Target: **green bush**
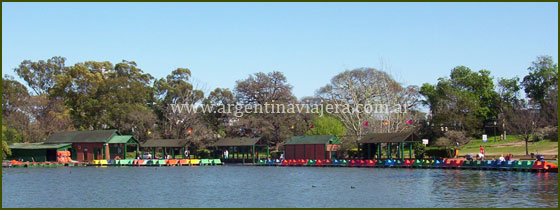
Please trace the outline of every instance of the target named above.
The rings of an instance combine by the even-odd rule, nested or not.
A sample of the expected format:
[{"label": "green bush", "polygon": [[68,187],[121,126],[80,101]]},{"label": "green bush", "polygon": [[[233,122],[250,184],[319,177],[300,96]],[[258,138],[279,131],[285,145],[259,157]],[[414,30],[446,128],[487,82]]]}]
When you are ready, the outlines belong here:
[{"label": "green bush", "polygon": [[196,151],[196,156],[199,158],[203,158],[201,159],[208,158],[209,158],[211,153],[210,150],[206,149],[200,149]]},{"label": "green bush", "polygon": [[432,158],[438,157],[441,158],[449,158],[454,156],[454,149],[450,148],[430,148],[425,151],[425,155]]},{"label": "green bush", "polygon": [[280,159],[280,157],[283,152],[284,151],[271,151],[270,154],[271,159]]},{"label": "green bush", "polygon": [[423,144],[418,142],[413,144],[413,149],[415,157],[415,159],[423,159],[425,155],[426,150],[426,146]]},{"label": "green bush", "polygon": [[559,140],[558,135],[557,127],[554,132],[550,133],[549,134],[546,138],[547,138],[553,141],[557,141]]},{"label": "green bush", "polygon": [[557,127],[547,126],[548,127],[540,128],[536,130],[532,140],[535,142],[541,141],[541,140],[545,139],[549,139],[553,141],[558,141],[558,136]]},{"label": "green bush", "polygon": [[336,153],[337,158],[341,158],[346,159],[354,157],[356,154],[357,156],[357,148],[355,142],[348,140],[349,141],[344,141],[342,142],[340,150]]},{"label": "green bush", "polygon": [[358,148],[353,148],[346,150],[346,154],[348,157],[349,158],[353,158],[358,156]]},{"label": "green bush", "polygon": [[532,142],[538,142],[544,139],[544,137],[539,135],[534,135],[532,139]]},{"label": "green bush", "polygon": [[2,143],[2,160],[6,159],[9,156],[11,156],[11,151],[8,147],[8,143],[7,142],[3,140]]},{"label": "green bush", "polygon": [[460,149],[461,148],[472,140],[472,138],[468,137],[466,133],[462,131],[447,131],[449,132],[445,132],[444,136],[437,139],[435,143],[434,144],[435,146],[444,147],[451,147],[456,149]]}]

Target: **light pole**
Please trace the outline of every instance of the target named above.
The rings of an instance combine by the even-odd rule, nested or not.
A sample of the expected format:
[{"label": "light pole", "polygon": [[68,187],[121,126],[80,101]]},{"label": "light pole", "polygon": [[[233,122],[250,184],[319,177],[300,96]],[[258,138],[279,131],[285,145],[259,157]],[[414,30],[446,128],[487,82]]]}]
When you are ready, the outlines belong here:
[{"label": "light pole", "polygon": [[494,126],[494,137],[496,143],[496,134],[497,136],[496,132],[497,122],[495,121],[493,122]]},{"label": "light pole", "polygon": [[505,126],[505,123],[502,123],[503,133],[503,140],[506,140],[507,138],[507,134]]}]

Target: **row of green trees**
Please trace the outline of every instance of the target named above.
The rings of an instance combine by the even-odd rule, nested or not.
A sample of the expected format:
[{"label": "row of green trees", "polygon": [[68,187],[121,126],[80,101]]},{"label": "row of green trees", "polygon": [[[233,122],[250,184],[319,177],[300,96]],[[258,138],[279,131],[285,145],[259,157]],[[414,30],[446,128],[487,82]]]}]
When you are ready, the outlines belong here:
[{"label": "row of green trees", "polygon": [[[65,57],[54,57],[47,60],[34,61],[26,60],[13,70],[25,84],[6,74],[2,79],[3,137],[4,143],[27,142],[40,142],[55,131],[70,130],[116,129],[125,134],[133,134],[143,141],[150,138],[171,138],[188,139],[193,150],[204,147],[220,137],[229,136],[262,136],[273,145],[285,140],[291,136],[317,132],[309,129],[313,124],[314,116],[310,114],[249,114],[240,119],[228,113],[184,113],[173,113],[170,104],[216,104],[224,106],[239,103],[259,104],[272,103],[296,103],[300,102],[291,92],[292,86],[288,84],[286,77],[280,72],[256,73],[243,80],[239,80],[233,90],[218,88],[206,94],[191,78],[191,71],[186,68],[178,68],[163,78],[156,78],[140,69],[135,62],[125,61],[115,64],[108,62],[86,61],[67,66]],[[332,118],[317,118],[315,123],[318,131],[342,135],[346,134],[343,127],[332,127]]]},{"label": "row of green trees", "polygon": [[[440,138],[454,147],[468,143],[465,139],[469,137],[479,138],[484,133],[492,133],[491,130],[496,129],[499,133],[521,134],[526,143],[526,153],[528,153],[527,141],[539,131],[543,131],[545,136],[554,140],[558,140],[557,134],[558,116],[558,66],[550,56],[539,56],[528,68],[528,74],[522,78],[516,76],[511,78],[498,78],[496,85],[489,70],[480,70],[476,72],[464,66],[455,67],[447,78],[439,78],[437,84],[424,84],[421,88],[420,93],[425,98],[422,102],[430,108],[430,112],[422,130],[424,135],[432,139]],[[464,135],[456,132],[464,132],[468,134],[463,138],[454,138]],[[526,98],[519,97],[522,90],[526,93]],[[447,135],[445,133],[450,130],[455,131]],[[445,142],[439,144],[446,146]]]},{"label": "row of green trees", "polygon": [[[318,90],[315,96],[298,99],[292,94],[292,87],[281,72],[256,73],[238,81],[233,89],[217,88],[211,91],[205,91],[191,79],[191,70],[179,67],[164,78],[156,78],[140,69],[135,62],[123,60],[115,65],[109,62],[85,61],[67,67],[65,58],[59,57],[37,61],[24,60],[14,71],[24,84],[6,74],[2,79],[2,135],[3,143],[26,142],[40,142],[55,131],[69,130],[117,129],[124,134],[133,134],[143,141],[150,138],[172,138],[189,139],[191,149],[203,148],[222,136],[261,136],[272,145],[278,145],[294,135],[338,135],[350,142],[367,133],[376,132],[398,132],[420,126],[423,137],[436,138],[443,136],[440,127],[463,131],[472,136],[480,135],[490,122],[498,121],[504,131],[508,127],[521,134],[523,125],[516,124],[519,113],[534,115],[536,127],[557,126],[557,66],[549,56],[541,56],[529,68],[529,74],[523,78],[499,78],[496,86],[489,70],[473,71],[463,65],[452,69],[449,78],[440,78],[437,84],[425,84],[421,87],[413,86],[403,86],[385,72],[370,68],[363,68],[345,71],[337,75],[327,84]],[[319,117],[310,113],[288,114],[275,114],[253,113],[238,117],[228,113],[211,112],[181,113],[172,112],[170,104],[218,104],[217,109],[236,103],[249,104],[285,104],[296,103],[319,104],[405,104],[405,113],[371,114],[364,112],[364,107],[351,107],[351,113],[337,113]],[[518,94],[523,88],[530,100],[524,101]],[[420,109],[425,105],[429,108],[428,118]]]}]

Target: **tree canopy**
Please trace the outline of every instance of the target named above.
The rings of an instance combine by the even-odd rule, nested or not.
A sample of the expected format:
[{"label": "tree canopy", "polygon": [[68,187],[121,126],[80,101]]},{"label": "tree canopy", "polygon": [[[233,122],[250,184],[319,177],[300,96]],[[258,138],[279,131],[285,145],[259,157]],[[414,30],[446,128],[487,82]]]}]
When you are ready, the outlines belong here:
[{"label": "tree canopy", "polygon": [[[55,131],[72,130],[117,129],[124,134],[132,134],[142,141],[152,138],[165,138],[188,139],[190,149],[204,148],[218,138],[229,136],[263,137],[265,141],[277,146],[294,135],[330,135],[359,137],[368,133],[400,132],[411,129],[419,129],[423,137],[441,140],[444,145],[457,144],[462,145],[473,136],[478,136],[494,122],[502,124],[495,126],[502,130],[508,129],[515,133],[531,136],[538,127],[557,127],[558,89],[558,68],[550,56],[540,56],[528,67],[528,75],[523,77],[499,78],[495,81],[489,70],[474,71],[464,65],[452,68],[448,77],[442,77],[434,84],[425,83],[421,87],[403,85],[386,72],[372,68],[361,68],[344,71],[336,75],[312,97],[296,98],[291,91],[293,87],[283,73],[278,71],[258,72],[236,81],[234,89],[218,88],[206,92],[200,85],[192,80],[193,71],[184,67],[177,68],[164,77],[156,78],[145,72],[133,61],[124,60],[116,64],[106,61],[86,61],[67,66],[65,57],[56,56],[46,60],[37,61],[25,60],[14,69],[21,82],[6,74],[2,79],[2,133],[3,145],[18,142],[40,142]],[[227,106],[248,105],[279,105],[284,106],[296,104],[321,105],[321,111],[327,111],[329,105],[348,110],[324,115],[313,113],[246,113],[241,116],[225,111]],[[211,105],[209,110],[199,107],[194,107],[195,112],[175,112],[172,108],[176,104]],[[358,104],[390,105],[368,109]],[[519,94],[522,90],[527,94],[528,102]],[[422,112],[422,105],[430,109],[428,114]],[[9,150],[3,150],[3,157],[9,154]],[[534,124],[526,124],[529,117]],[[455,132],[446,133],[448,129]]]},{"label": "tree canopy", "polygon": [[420,90],[420,94],[425,98],[422,102],[430,108],[430,119],[432,126],[443,127],[452,127],[453,129],[464,130],[468,132],[472,135],[479,135],[485,123],[497,119],[499,111],[498,107],[499,95],[496,91],[494,86],[493,79],[490,75],[490,71],[486,70],[482,70],[475,72],[464,66],[457,66],[451,70],[449,78],[439,78],[438,83],[435,85],[424,83]]},{"label": "tree canopy", "polygon": [[305,135],[335,135],[339,137],[346,135],[346,129],[342,123],[340,121],[333,117],[325,116],[315,117],[312,123],[312,128],[305,133]]}]

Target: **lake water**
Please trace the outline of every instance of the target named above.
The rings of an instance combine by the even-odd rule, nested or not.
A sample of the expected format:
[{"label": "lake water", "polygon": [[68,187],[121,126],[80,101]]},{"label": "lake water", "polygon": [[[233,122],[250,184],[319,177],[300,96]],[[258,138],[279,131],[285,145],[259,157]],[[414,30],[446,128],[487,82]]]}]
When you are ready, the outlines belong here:
[{"label": "lake water", "polygon": [[59,168],[2,168],[2,207],[252,207],[553,207],[558,208],[558,173],[538,173],[495,171],[425,169],[351,168],[260,167],[246,166],[211,166],[209,167],[115,167],[97,168],[93,167]]}]

